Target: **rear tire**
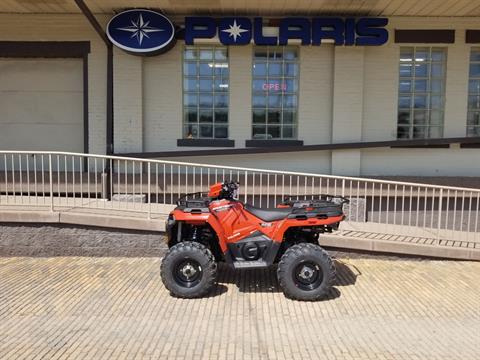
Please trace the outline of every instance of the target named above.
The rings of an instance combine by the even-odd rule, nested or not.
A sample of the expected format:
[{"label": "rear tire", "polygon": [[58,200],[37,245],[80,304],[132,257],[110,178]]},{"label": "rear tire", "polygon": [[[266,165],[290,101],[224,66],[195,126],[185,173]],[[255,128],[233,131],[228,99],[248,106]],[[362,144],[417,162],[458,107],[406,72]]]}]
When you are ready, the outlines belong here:
[{"label": "rear tire", "polygon": [[217,265],[211,251],[203,245],[199,243],[186,241],[179,243],[170,248],[164,258],[161,265],[161,276],[163,284],[174,296],[184,298],[194,298],[201,297],[207,294],[214,286],[217,274]]},{"label": "rear tire", "polygon": [[334,264],[328,253],[320,246],[308,243],[301,243],[291,247],[285,252],[280,261],[278,266],[277,273],[278,280],[285,295],[291,299],[309,301],[319,300],[327,295],[335,280],[336,272]]}]

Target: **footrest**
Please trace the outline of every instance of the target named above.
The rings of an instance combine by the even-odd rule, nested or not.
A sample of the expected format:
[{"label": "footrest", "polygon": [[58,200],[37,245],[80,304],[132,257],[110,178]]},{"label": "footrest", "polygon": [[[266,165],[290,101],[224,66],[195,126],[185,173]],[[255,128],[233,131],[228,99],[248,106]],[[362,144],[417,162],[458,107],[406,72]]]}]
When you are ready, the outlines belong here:
[{"label": "footrest", "polygon": [[258,268],[264,268],[268,267],[267,263],[265,261],[261,260],[256,260],[254,261],[234,261],[233,264],[235,269],[239,269]]}]

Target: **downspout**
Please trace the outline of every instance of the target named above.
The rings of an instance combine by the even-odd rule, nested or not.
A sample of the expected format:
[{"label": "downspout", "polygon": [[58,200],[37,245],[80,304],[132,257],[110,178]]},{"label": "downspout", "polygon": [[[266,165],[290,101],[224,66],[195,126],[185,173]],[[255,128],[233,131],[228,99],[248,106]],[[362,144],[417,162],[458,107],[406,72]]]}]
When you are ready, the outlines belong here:
[{"label": "downspout", "polygon": [[[106,35],[104,30],[83,0],[74,0],[77,5],[105,44],[107,48],[107,91],[106,95],[107,99],[106,110],[106,155],[113,155],[114,151],[114,135],[113,106],[113,46],[112,44]],[[102,197],[108,200],[111,200],[112,180],[111,173],[112,171],[111,160],[106,162],[106,166],[103,172],[104,178],[102,181],[104,185],[102,188]]]}]

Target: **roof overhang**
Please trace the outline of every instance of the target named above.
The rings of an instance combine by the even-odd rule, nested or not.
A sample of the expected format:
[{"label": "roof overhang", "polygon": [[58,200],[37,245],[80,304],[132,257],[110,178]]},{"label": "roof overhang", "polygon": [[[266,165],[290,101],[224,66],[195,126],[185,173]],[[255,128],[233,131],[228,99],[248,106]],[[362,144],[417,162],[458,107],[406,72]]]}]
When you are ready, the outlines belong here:
[{"label": "roof overhang", "polygon": [[[111,14],[131,7],[156,9],[173,16],[190,15],[227,15],[268,16],[316,16],[320,15],[331,16],[403,16],[436,17],[472,17],[480,15],[480,0],[419,0],[415,1],[395,0],[366,0],[362,1],[342,0],[300,0],[296,1],[286,0],[264,1],[260,0],[245,0],[241,1],[231,0],[138,0],[134,1],[128,0],[85,0],[86,4],[94,14]],[[81,12],[73,0],[1,0],[0,5],[0,13],[57,13],[68,14]]]}]

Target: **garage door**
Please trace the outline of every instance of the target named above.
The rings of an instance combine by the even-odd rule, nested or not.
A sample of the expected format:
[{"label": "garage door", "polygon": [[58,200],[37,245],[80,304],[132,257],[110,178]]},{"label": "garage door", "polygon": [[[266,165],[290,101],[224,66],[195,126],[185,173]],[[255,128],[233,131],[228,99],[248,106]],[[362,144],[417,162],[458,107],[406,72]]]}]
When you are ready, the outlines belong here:
[{"label": "garage door", "polygon": [[0,150],[28,150],[51,151],[83,152],[83,64],[82,59],[34,59],[0,58]]}]

